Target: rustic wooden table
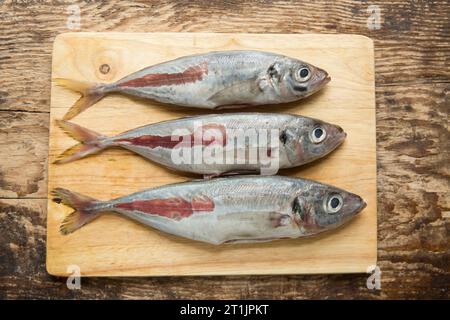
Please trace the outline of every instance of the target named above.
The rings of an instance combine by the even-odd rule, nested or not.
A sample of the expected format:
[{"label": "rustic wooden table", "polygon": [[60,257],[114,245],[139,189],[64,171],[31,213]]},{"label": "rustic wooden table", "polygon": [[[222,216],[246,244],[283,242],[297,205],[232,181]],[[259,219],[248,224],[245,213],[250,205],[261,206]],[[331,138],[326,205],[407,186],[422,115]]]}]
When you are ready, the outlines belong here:
[{"label": "rustic wooden table", "polygon": [[[155,299],[178,298],[219,298],[224,299],[277,298],[449,298],[450,279],[449,266],[450,254],[448,236],[450,211],[449,180],[450,170],[449,93],[450,83],[450,2],[444,0],[432,1],[311,1],[143,1],[102,1],[0,0],[0,298],[146,298]],[[367,274],[328,275],[186,277],[140,278],[88,278],[82,280],[82,290],[67,290],[65,279],[49,276],[45,270],[47,165],[51,60],[52,44],[57,34],[75,30],[146,32],[164,31],[187,32],[318,33],[355,33],[371,37],[375,43],[378,169],[378,265],[381,270],[381,290],[369,290],[366,286]],[[76,16],[78,11],[81,19],[78,27]]]}]

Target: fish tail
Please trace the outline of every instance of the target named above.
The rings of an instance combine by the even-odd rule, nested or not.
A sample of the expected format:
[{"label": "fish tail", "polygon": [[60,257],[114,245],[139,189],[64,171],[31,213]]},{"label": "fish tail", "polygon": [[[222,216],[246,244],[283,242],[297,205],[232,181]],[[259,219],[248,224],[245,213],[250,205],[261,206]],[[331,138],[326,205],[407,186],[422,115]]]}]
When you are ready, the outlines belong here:
[{"label": "fish tail", "polygon": [[57,188],[52,191],[53,201],[64,204],[71,207],[75,210],[64,219],[60,227],[60,232],[65,235],[73,232],[98,217],[102,212],[108,211],[109,207],[107,206],[108,202],[100,201],[84,195],[79,194],[63,188]]},{"label": "fish tail", "polygon": [[63,152],[54,163],[57,164],[61,164],[66,163],[82,158],[100,151],[101,150],[108,147],[109,143],[106,141],[107,137],[96,132],[92,131],[70,122],[63,120],[56,120],[56,122],[60,128],[64,130],[67,134],[76,140],[81,142],[68,149]]},{"label": "fish tail", "polygon": [[63,117],[64,120],[69,120],[71,119],[91,106],[104,97],[104,96],[109,90],[110,85],[88,82],[73,80],[61,78],[55,78],[54,81],[59,85],[78,92],[82,95],[72,106],[67,113]]}]

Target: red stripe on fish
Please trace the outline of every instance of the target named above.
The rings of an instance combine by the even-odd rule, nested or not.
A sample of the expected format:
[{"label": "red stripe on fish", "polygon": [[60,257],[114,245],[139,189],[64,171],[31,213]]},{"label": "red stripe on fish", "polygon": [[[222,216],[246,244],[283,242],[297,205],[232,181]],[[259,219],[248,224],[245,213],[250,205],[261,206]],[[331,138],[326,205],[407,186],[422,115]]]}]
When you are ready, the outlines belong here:
[{"label": "red stripe on fish", "polygon": [[215,206],[213,200],[205,196],[193,197],[190,202],[182,198],[176,198],[176,197],[164,199],[138,200],[126,203],[122,203],[115,205],[115,208],[133,211],[139,211],[144,213],[162,216],[176,220],[180,220],[188,217],[197,212],[210,212],[214,210]]},{"label": "red stripe on fish", "polygon": [[206,62],[204,62],[198,65],[190,67],[184,71],[180,73],[167,73],[149,74],[139,78],[129,80],[123,83],[119,84],[120,87],[153,87],[173,85],[178,85],[182,84],[191,83],[202,80],[204,75],[208,74],[208,66]]},{"label": "red stripe on fish", "polygon": [[[168,136],[146,135],[128,138],[116,139],[115,142],[126,142],[138,146],[142,146],[150,148],[162,147],[163,148],[172,149],[178,146],[183,147],[192,147],[199,143],[205,146],[216,143],[220,145],[225,146],[227,142],[226,127],[221,124],[208,124],[198,128],[195,132],[184,136]],[[204,137],[206,133],[209,137]]]},{"label": "red stripe on fish", "polygon": [[117,139],[115,142],[127,142],[133,145],[140,146],[148,147],[154,149],[152,148],[161,147],[171,149],[180,143],[184,139],[176,140],[172,141],[172,136],[164,136],[146,135],[130,138]]}]

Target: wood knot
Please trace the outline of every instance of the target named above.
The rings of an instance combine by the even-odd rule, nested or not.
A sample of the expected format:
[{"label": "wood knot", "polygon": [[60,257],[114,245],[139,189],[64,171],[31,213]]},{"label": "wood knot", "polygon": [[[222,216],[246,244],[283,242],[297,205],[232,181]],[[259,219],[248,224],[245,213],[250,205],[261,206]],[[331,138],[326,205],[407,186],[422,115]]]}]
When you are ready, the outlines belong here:
[{"label": "wood knot", "polygon": [[109,73],[110,69],[111,69],[109,65],[107,64],[103,64],[99,67],[99,71],[103,74],[105,74]]},{"label": "wood knot", "polygon": [[95,54],[92,64],[94,68],[96,77],[102,82],[108,82],[113,80],[121,64],[121,57],[119,53],[113,50],[103,50]]}]

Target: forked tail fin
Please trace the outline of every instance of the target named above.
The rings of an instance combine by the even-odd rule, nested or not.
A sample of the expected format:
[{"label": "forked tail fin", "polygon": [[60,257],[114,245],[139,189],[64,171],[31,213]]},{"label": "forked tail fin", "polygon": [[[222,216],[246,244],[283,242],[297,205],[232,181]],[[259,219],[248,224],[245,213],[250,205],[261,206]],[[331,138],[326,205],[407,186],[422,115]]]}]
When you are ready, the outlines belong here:
[{"label": "forked tail fin", "polygon": [[78,99],[64,116],[63,119],[68,121],[91,106],[104,97],[104,96],[108,91],[106,90],[109,86],[105,84],[101,84],[88,82],[79,81],[61,78],[55,78],[54,81],[59,85],[81,93],[82,96]]},{"label": "forked tail fin", "polygon": [[70,162],[87,156],[96,153],[110,145],[104,140],[108,137],[105,136],[85,128],[70,122],[62,120],[56,120],[56,122],[61,129],[63,129],[68,135],[81,142],[64,151],[58,158],[54,163],[57,164],[61,164]]},{"label": "forked tail fin", "polygon": [[54,196],[53,201],[58,203],[62,203],[75,209],[75,210],[64,219],[60,227],[60,232],[66,235],[76,230],[95,219],[97,217],[103,212],[108,210],[108,207],[102,204],[106,204],[106,202],[100,201],[84,195],[79,194],[63,188],[57,188],[52,191],[52,195]]}]

